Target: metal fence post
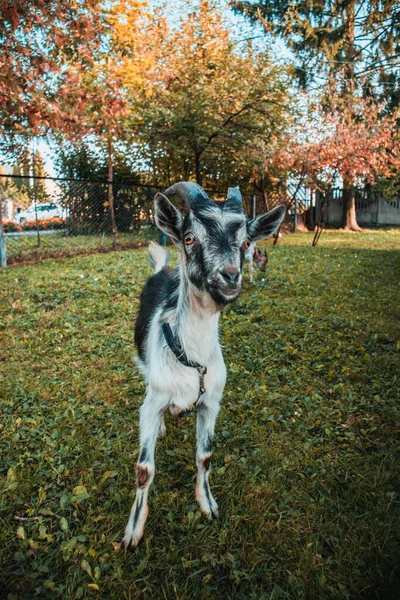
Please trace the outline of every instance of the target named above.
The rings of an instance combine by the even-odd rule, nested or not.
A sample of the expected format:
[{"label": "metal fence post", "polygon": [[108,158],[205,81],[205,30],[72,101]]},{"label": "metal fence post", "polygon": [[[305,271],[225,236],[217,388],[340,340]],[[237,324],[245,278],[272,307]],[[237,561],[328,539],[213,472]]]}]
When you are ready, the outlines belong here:
[{"label": "metal fence post", "polygon": [[376,226],[380,225],[379,224],[380,212],[380,208],[381,198],[379,197],[378,196],[376,200],[377,202],[376,219]]},{"label": "metal fence post", "polygon": [[6,249],[4,235],[3,227],[2,210],[2,206],[3,200],[1,194],[0,195],[0,267],[6,267],[7,265],[6,254]]},{"label": "metal fence post", "polygon": [[108,164],[108,199],[110,215],[112,235],[113,235],[113,245],[114,249],[118,249],[118,231],[115,218],[114,201],[113,182],[114,178],[113,153],[113,145],[111,137],[109,137],[107,142],[108,154],[107,162]]},{"label": "metal fence post", "polygon": [[3,228],[1,224],[0,225],[0,267],[5,267],[7,266],[6,253],[6,248],[4,239]]}]

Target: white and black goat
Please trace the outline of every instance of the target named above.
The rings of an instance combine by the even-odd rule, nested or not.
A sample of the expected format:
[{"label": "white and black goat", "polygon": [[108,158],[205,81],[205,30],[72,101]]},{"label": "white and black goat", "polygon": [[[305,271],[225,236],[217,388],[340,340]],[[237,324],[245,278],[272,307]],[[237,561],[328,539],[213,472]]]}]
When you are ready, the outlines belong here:
[{"label": "white and black goat", "polygon": [[[165,269],[168,255],[160,246],[154,245],[150,250],[156,273],[148,279],[142,292],[139,312],[136,323],[135,339],[138,349],[138,363],[147,383],[147,393],[140,411],[140,451],[136,471],[137,491],[122,543],[126,547],[136,548],[142,537],[148,513],[148,493],[155,474],[154,454],[157,437],[165,435],[164,412],[169,408],[173,415],[184,415],[197,408],[197,469],[196,498],[201,511],[210,518],[218,516],[218,507],[209,487],[210,462],[215,424],[226,379],[226,370],[218,337],[218,323],[221,310],[239,296],[242,286],[242,271],[246,252],[252,243],[272,235],[281,223],[285,210],[282,206],[249,221],[242,209],[241,195],[237,188],[229,188],[227,200],[223,204],[212,201],[198,184],[181,181],[155,197],[155,220],[158,227],[171,238],[180,251],[180,265],[174,270]],[[167,199],[175,195],[180,196],[190,206],[186,217]]]},{"label": "white and black goat", "polygon": [[262,252],[258,247],[257,249],[255,242],[252,242],[246,254],[246,259],[249,265],[249,278],[251,283],[253,282],[254,276],[253,278],[254,269],[253,265],[255,264],[259,271],[265,272],[268,261],[267,251]]}]

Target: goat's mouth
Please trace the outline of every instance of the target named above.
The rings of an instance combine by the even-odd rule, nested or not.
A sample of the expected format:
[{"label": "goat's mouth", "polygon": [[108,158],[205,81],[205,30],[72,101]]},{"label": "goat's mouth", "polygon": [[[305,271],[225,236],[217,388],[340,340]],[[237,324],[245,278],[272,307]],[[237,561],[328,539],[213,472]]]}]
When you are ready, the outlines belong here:
[{"label": "goat's mouth", "polygon": [[212,298],[218,303],[223,304],[234,301],[239,295],[243,286],[239,285],[234,287],[222,285],[216,282],[211,282],[209,285],[209,292]]}]

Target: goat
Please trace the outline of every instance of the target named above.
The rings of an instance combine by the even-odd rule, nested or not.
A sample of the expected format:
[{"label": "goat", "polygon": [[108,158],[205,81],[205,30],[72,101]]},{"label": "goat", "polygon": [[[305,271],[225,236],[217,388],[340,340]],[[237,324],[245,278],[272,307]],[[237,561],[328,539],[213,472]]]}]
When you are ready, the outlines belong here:
[{"label": "goat", "polygon": [[249,274],[250,282],[253,283],[253,273],[254,271],[253,264],[255,264],[257,268],[261,271],[265,272],[268,261],[268,257],[266,251],[264,251],[264,255],[256,246],[255,242],[252,242],[246,254],[246,259],[249,265]]},{"label": "goat", "polygon": [[[202,512],[209,518],[218,517],[218,506],[210,490],[209,479],[214,429],[226,379],[226,370],[218,337],[218,323],[221,310],[239,297],[242,285],[242,273],[245,254],[252,243],[272,235],[284,218],[285,208],[278,207],[249,221],[243,211],[239,188],[229,188],[227,199],[223,204],[212,201],[198,184],[187,182],[181,182],[156,195],[154,209],[155,221],[160,230],[170,237],[180,252],[180,265],[170,272],[166,267],[168,253],[160,246],[154,245],[149,249],[156,273],[148,279],[142,291],[135,330],[135,340],[138,350],[138,365],[146,380],[147,392],[140,410],[140,449],[136,472],[136,495],[121,545],[135,549],[142,538],[148,513],[148,493],[155,474],[154,454],[157,437],[165,435],[164,413],[168,407],[172,415],[183,416],[197,408],[197,468],[196,499]],[[185,217],[168,199],[175,195],[180,196],[190,207]]]}]

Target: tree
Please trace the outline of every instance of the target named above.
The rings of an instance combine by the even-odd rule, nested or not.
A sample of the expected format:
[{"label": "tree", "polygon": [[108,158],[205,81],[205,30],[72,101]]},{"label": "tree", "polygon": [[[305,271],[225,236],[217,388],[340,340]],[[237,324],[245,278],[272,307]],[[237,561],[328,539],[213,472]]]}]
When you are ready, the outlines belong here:
[{"label": "tree", "polygon": [[313,185],[321,189],[332,186],[339,176],[344,183],[343,198],[344,210],[347,214],[346,228],[356,231],[360,229],[356,222],[355,208],[349,212],[348,206],[355,207],[355,187],[360,184],[374,184],[378,177],[391,176],[400,168],[400,151],[399,136],[396,115],[385,114],[384,107],[371,101],[358,99],[345,109],[341,107],[328,112],[320,107],[312,116],[309,123],[303,125],[302,129],[297,135],[287,139],[285,143],[272,158],[271,163],[279,167],[291,176],[297,178],[308,178]]},{"label": "tree", "polygon": [[201,0],[198,9],[181,22],[180,27],[168,32],[165,24],[155,61],[158,71],[150,86],[134,91],[133,103],[137,104],[131,115],[135,126],[138,121],[137,134],[143,158],[162,183],[169,183],[177,179],[194,179],[201,185],[223,188],[227,185],[248,183],[252,171],[248,164],[244,166],[242,158],[256,138],[262,138],[266,144],[271,137],[281,135],[290,119],[288,88],[288,77],[273,64],[268,54],[255,53],[251,47],[239,49],[229,38],[229,32],[223,25],[221,13],[207,0]]},{"label": "tree", "polygon": [[[23,136],[34,136],[43,135],[50,130],[65,130],[71,122],[76,123],[79,119],[79,110],[84,104],[84,98],[80,97],[80,105],[75,103],[74,110],[65,110],[68,105],[67,98],[73,99],[76,81],[69,76],[66,66],[72,62],[80,62],[82,69],[91,67],[94,52],[98,49],[103,25],[98,0],[86,0],[82,2],[71,2],[67,0],[27,0],[23,2],[0,2],[0,137],[3,144],[3,150],[9,155],[16,151],[19,144],[26,148]],[[61,110],[60,100],[65,108]]]},{"label": "tree", "polygon": [[[58,136],[54,149],[58,157],[57,164],[60,173],[71,177],[107,181],[107,198],[104,198],[104,185],[87,186],[86,192],[82,194],[82,186],[74,185],[64,187],[66,195],[73,199],[73,214],[70,220],[78,227],[89,226],[112,230],[114,245],[118,246],[118,228],[126,228],[139,210],[138,194],[119,185],[122,177],[138,183],[132,150],[137,127],[133,113],[138,105],[136,98],[139,90],[150,82],[149,69],[152,63],[151,53],[160,43],[150,35],[149,19],[146,10],[146,3],[134,0],[115,0],[103,6],[103,28],[102,43],[95,56],[90,71],[80,62],[71,62],[68,68],[68,76],[75,84],[69,91],[69,95],[62,99],[62,111],[78,110],[79,118]],[[90,215],[84,224],[81,218],[83,214]],[[141,201],[146,195],[140,194]]]},{"label": "tree", "polygon": [[[9,177],[0,177],[0,192],[3,199],[9,199],[13,201],[15,207],[19,207],[25,210],[29,206],[31,201],[29,195],[26,180]],[[21,169],[18,164],[13,166],[12,175],[21,175]],[[4,169],[0,166],[0,174],[4,174]]]},{"label": "tree", "polygon": [[400,38],[400,4],[398,0],[348,0],[344,2],[340,0],[259,0],[255,2],[246,0],[232,0],[230,3],[236,11],[246,15],[251,21],[263,24],[266,32],[281,36],[299,61],[297,74],[302,84],[306,87],[311,83],[317,83],[321,88],[321,72],[337,85],[355,90],[355,81],[370,93],[381,84],[380,90],[387,97],[388,93],[395,92],[395,82],[388,81],[388,72],[396,78],[400,77],[400,66],[397,48]]},{"label": "tree", "polygon": [[[63,177],[76,179],[78,181],[60,182],[60,186],[63,192],[64,202],[68,205],[69,213],[69,229],[71,233],[105,232],[111,230],[111,220],[109,202],[108,166],[104,147],[94,145],[93,140],[82,140],[73,142],[64,140],[58,151],[56,168]],[[153,188],[146,187],[138,176],[125,161],[125,156],[119,152],[118,144],[113,157],[113,166],[116,175],[113,180],[113,204],[115,219],[115,224],[118,232],[131,232],[133,228],[140,228],[140,218],[151,211],[155,192]]]},{"label": "tree", "polygon": [[71,90],[71,95],[65,99],[66,108],[71,107],[75,110],[76,104],[82,102],[82,108],[79,112],[80,118],[65,134],[69,139],[77,141],[78,153],[86,145],[97,146],[97,153],[103,156],[107,164],[108,196],[107,206],[109,210],[114,246],[118,246],[118,233],[115,214],[113,186],[114,166],[118,153],[123,153],[124,144],[132,139],[132,131],[127,119],[132,110],[132,104],[127,101],[128,89],[131,96],[139,86],[144,85],[147,76],[146,70],[135,55],[135,61],[128,58],[129,54],[145,48],[144,39],[139,22],[144,17],[145,2],[133,0],[117,0],[108,4],[104,11],[104,41],[97,52],[91,70],[87,70],[82,62],[71,63],[69,70],[70,77],[76,82],[75,91]]},{"label": "tree", "polygon": [[[13,201],[16,206],[25,209],[33,202],[41,203],[49,201],[49,195],[44,180],[39,179],[35,180],[31,177],[42,177],[46,176],[43,159],[38,151],[31,153],[26,151],[23,156],[20,164],[15,164],[12,169],[12,176],[0,178],[0,187],[2,191],[2,196]],[[0,174],[5,172],[0,166]]]},{"label": "tree", "polygon": [[[363,94],[377,98],[389,96],[392,105],[398,100],[398,86],[400,71],[397,48],[400,40],[400,3],[396,0],[381,1],[377,0],[349,0],[345,2],[338,0],[290,0],[262,0],[255,2],[233,0],[231,4],[235,10],[245,15],[254,22],[262,23],[266,31],[282,37],[294,53],[298,62],[295,69],[301,84],[310,90],[316,84],[322,92],[322,98],[328,113],[333,110],[337,111],[341,104],[347,112],[348,100]],[[343,224],[348,228],[359,229],[355,219],[354,191],[349,180],[344,179],[344,196],[346,207]],[[355,113],[354,118],[356,122],[359,116]],[[348,123],[349,115],[344,116]]]}]

